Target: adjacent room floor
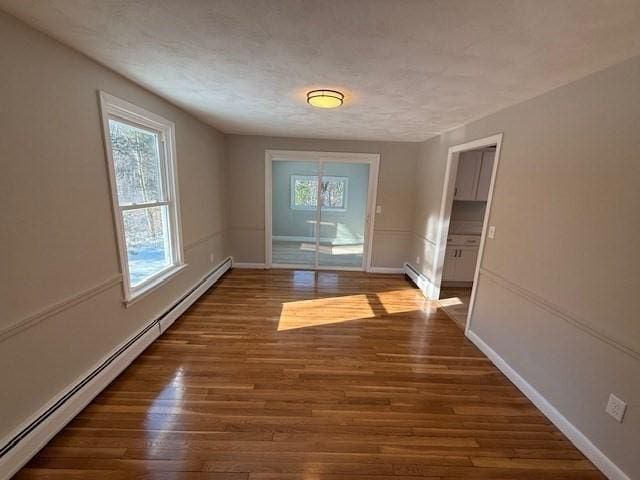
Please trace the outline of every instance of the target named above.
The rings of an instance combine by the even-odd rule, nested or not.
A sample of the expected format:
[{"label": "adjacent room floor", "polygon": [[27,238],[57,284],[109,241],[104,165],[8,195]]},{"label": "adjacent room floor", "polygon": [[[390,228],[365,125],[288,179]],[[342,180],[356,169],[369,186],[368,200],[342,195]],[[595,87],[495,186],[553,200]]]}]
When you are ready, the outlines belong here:
[{"label": "adjacent room floor", "polygon": [[471,287],[443,287],[441,291],[439,303],[441,307],[448,316],[463,330],[465,329],[467,320],[472,289]]},{"label": "adjacent room floor", "polygon": [[235,270],[227,274],[60,433],[18,474],[17,478],[130,479],[328,480],[453,479],[605,479],[588,460],[503,376],[446,315],[401,276],[335,272]]},{"label": "adjacent room floor", "polygon": [[[274,264],[289,265],[300,265],[313,267],[315,264],[315,256],[316,246],[314,242],[308,241],[294,241],[272,240],[272,260]],[[329,267],[350,267],[357,268],[362,267],[364,244],[359,244],[337,245],[322,244],[318,246],[319,255],[319,265]]]}]

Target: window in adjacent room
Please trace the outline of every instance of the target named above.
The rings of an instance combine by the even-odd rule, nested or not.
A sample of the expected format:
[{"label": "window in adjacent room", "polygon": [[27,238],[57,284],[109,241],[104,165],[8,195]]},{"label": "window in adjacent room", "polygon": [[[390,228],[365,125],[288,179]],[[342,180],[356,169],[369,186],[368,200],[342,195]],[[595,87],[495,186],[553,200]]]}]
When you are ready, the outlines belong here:
[{"label": "window in adjacent room", "polygon": [[116,226],[125,288],[125,300],[130,301],[164,282],[175,273],[183,268],[176,172],[174,124],[170,121],[107,94],[100,93]]},{"label": "window in adjacent room", "polygon": [[[295,210],[315,210],[317,206],[318,188],[318,176],[312,175],[291,175],[291,208]],[[348,177],[322,176],[322,186],[320,194],[322,199],[322,209],[326,211],[346,211],[347,207],[348,181]]]}]

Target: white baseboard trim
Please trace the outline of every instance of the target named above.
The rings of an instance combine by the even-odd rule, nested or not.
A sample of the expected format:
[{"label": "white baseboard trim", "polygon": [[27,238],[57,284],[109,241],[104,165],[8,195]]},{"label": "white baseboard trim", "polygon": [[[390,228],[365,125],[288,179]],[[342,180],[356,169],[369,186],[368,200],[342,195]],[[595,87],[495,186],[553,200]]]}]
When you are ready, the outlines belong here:
[{"label": "white baseboard trim", "polygon": [[494,364],[549,420],[606,476],[611,480],[632,480],[602,452],[576,427],[555,408],[551,403],[522,377],[497,353],[472,331],[467,331],[466,335]]},{"label": "white baseboard trim", "polygon": [[186,294],[167,312],[159,318],[154,320],[138,333],[116,348],[64,390],[0,443],[0,479],[9,479],[41,449],[56,434],[84,408],[125,369],[189,307],[221,277],[231,266],[231,259],[227,258],[199,282],[195,288]]},{"label": "white baseboard trim", "polygon": [[405,271],[403,267],[370,267],[367,271],[367,272],[372,273],[393,274],[401,274]]},{"label": "white baseboard trim", "polygon": [[434,292],[437,290],[428,278],[422,274],[414,267],[410,263],[405,263],[403,271],[416,285],[422,292],[424,296],[428,299],[433,300],[438,300],[437,296]]},{"label": "white baseboard trim", "polygon": [[232,266],[233,268],[244,269],[266,269],[266,264],[264,263],[242,262],[236,262],[234,261]]}]

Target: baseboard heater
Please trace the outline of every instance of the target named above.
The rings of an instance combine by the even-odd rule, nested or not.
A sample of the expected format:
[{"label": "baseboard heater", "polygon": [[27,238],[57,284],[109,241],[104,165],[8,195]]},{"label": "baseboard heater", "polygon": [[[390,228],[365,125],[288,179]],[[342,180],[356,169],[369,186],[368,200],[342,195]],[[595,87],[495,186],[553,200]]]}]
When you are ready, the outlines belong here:
[{"label": "baseboard heater", "polygon": [[[65,419],[57,429],[53,429],[45,435],[45,439],[40,446],[32,451],[26,452],[22,458],[14,460],[10,466],[2,465],[7,457],[14,453],[28,437],[64,407],[73,401],[81,391],[116,362],[120,360],[144,337],[148,335],[154,328],[158,328],[158,332],[144,348],[163,333],[175,320],[225,273],[232,267],[232,258],[227,258],[178,300],[166,311],[151,322],[104,360],[63,395],[15,435],[0,448],[0,478],[6,475],[10,476],[29,460],[48,440],[66,425],[75,415]],[[96,390],[81,409],[100,393],[112,381],[109,381]],[[116,375],[117,375],[132,362],[129,361]],[[136,358],[140,352],[131,359],[131,361]],[[166,325],[161,322],[167,320]]]},{"label": "baseboard heater", "polygon": [[425,297],[429,299],[437,299],[437,295],[434,295],[434,287],[430,280],[425,276],[416,270],[411,264],[405,262],[404,267],[404,272],[422,292]]},{"label": "baseboard heater", "polygon": [[418,280],[421,275],[418,271],[415,270],[413,266],[408,263],[404,263],[404,273],[411,278],[413,282],[414,282],[417,286]]}]

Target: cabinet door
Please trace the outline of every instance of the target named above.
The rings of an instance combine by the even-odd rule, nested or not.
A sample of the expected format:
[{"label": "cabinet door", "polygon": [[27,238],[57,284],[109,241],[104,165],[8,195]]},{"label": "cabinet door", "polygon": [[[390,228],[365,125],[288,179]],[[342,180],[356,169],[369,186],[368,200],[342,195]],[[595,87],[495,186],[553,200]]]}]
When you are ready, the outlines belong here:
[{"label": "cabinet door", "polygon": [[442,276],[441,281],[454,281],[455,279],[456,266],[458,247],[451,246],[447,246],[446,249]]},{"label": "cabinet door", "polygon": [[479,251],[478,247],[457,247],[459,252],[456,259],[455,266],[455,281],[473,282],[474,278],[477,257]]},{"label": "cabinet door", "polygon": [[476,194],[476,200],[483,201],[488,201],[489,190],[493,168],[495,152],[483,152],[480,169]]},{"label": "cabinet door", "polygon": [[470,200],[472,201],[476,199],[476,191],[477,183],[482,157],[482,152],[470,151],[472,152],[464,152],[460,154],[456,178],[454,194],[454,200]]}]

